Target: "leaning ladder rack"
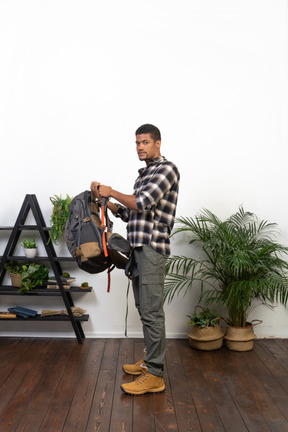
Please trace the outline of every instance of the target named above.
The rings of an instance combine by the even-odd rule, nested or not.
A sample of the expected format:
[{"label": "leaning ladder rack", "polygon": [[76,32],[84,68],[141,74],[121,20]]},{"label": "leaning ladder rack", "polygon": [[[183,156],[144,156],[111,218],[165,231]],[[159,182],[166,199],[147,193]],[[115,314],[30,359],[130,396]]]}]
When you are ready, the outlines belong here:
[{"label": "leaning ladder rack", "polygon": [[[46,225],[35,194],[27,194],[24,200],[15,223],[14,227],[0,227],[0,230],[12,230],[0,262],[0,295],[12,295],[19,294],[17,289],[10,286],[2,285],[6,272],[5,264],[10,261],[15,260],[27,260],[27,258],[15,256],[13,254],[20,237],[22,231],[30,230],[39,232],[44,245],[47,257],[35,257],[32,261],[49,261],[57,283],[60,290],[54,290],[39,288],[32,291],[27,295],[32,295],[62,296],[68,315],[69,316],[52,316],[49,318],[45,317],[41,318],[38,314],[36,318],[30,320],[41,321],[70,321],[79,344],[82,344],[82,340],[85,336],[81,325],[81,321],[87,321],[89,317],[87,314],[80,317],[74,317],[71,307],[75,306],[70,292],[84,292],[80,288],[74,287],[70,290],[64,289],[62,279],[61,281],[62,269],[60,263],[62,261],[74,261],[72,257],[57,257],[54,247],[49,235],[49,229]],[[28,214],[31,210],[37,225],[25,225]]]}]

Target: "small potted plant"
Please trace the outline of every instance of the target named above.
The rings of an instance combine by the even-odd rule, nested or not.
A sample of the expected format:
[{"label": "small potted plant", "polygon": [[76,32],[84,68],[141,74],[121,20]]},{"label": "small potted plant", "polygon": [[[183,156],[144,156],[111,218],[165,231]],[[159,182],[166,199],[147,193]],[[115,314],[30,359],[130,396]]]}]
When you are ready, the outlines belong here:
[{"label": "small potted plant", "polygon": [[[191,324],[191,328],[188,334],[189,339],[189,343],[192,348],[205,351],[209,351],[219,349],[222,347],[223,343],[224,332],[221,328],[220,323],[221,317],[217,311],[207,308],[203,308],[199,305],[195,307],[194,313],[190,316],[190,320],[188,324]],[[198,308],[202,308],[200,312],[196,312]]]},{"label": "small potted plant", "polygon": [[9,272],[11,280],[12,286],[20,288],[22,287],[21,276],[21,265],[15,261],[9,261],[5,266],[5,267]]},{"label": "small potted plant", "polygon": [[33,240],[27,239],[23,239],[22,244],[24,248],[24,252],[26,257],[29,258],[34,258],[36,255],[37,251],[37,247],[36,243],[35,238]]},{"label": "small potted plant", "polygon": [[10,261],[5,266],[10,274],[12,286],[17,287],[22,294],[24,294],[38,287],[44,285],[42,284],[48,280],[49,269],[45,265],[32,262],[28,262],[20,265],[17,261]]},{"label": "small potted plant", "polygon": [[21,265],[21,279],[22,287],[18,290],[23,294],[24,294],[38,287],[44,285],[42,284],[48,280],[49,269],[45,265],[32,262]]}]

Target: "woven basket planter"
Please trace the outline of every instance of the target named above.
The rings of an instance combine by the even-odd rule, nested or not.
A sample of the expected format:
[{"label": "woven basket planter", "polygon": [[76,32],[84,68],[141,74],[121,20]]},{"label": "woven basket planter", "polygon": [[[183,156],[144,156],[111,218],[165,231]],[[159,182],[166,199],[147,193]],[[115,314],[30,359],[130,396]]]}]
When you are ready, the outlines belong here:
[{"label": "woven basket planter", "polygon": [[[249,323],[247,321],[246,327],[241,327],[227,326],[225,337],[226,347],[231,350],[236,351],[249,351],[253,349],[254,341],[256,337],[254,331],[254,325],[258,325],[257,324]],[[263,321],[257,320],[253,320],[258,322],[259,325]]]},{"label": "woven basket planter", "polygon": [[223,343],[224,332],[223,332],[219,323],[214,327],[210,326],[203,328],[196,325],[192,325],[189,334],[188,332],[189,342],[190,346],[195,349],[206,351],[210,351],[219,349],[222,347]]},{"label": "woven basket planter", "polygon": [[10,274],[10,275],[12,286],[20,288],[22,287],[21,279],[21,275],[19,274],[17,274],[9,272]]}]

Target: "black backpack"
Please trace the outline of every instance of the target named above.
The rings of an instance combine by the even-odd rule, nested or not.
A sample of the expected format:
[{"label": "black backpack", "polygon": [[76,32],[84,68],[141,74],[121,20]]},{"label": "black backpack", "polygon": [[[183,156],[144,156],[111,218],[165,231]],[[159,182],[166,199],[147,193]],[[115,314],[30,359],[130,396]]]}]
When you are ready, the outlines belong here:
[{"label": "black backpack", "polygon": [[85,191],[76,196],[71,202],[69,206],[69,213],[65,228],[65,240],[69,251],[78,264],[79,268],[89,273],[94,274],[108,270],[108,293],[110,289],[110,273],[115,266],[121,269],[125,269],[130,253],[130,243],[120,235],[112,233],[112,223],[107,214],[107,199],[103,197],[101,205],[93,199],[90,191]]}]

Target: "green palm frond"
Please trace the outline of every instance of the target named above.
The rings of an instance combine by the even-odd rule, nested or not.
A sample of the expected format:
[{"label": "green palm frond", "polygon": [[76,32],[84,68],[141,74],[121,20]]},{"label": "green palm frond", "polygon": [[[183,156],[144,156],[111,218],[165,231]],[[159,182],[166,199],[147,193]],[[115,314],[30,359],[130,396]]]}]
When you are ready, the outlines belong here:
[{"label": "green palm frond", "polygon": [[181,293],[185,294],[192,289],[196,281],[201,283],[201,292],[200,301],[205,300],[205,304],[220,303],[226,305],[230,321],[241,325],[245,325],[248,310],[253,299],[257,299],[269,307],[274,303],[279,302],[286,305],[288,301],[288,263],[283,258],[288,252],[288,248],[276,242],[277,224],[258,219],[255,214],[245,211],[241,205],[237,212],[227,219],[222,221],[208,209],[203,209],[201,213],[194,218],[188,217],[181,217],[176,219],[176,227],[172,234],[185,233],[192,248],[197,244],[201,247],[204,259],[196,259],[180,256],[173,256],[168,259],[166,269],[165,292],[165,300],[172,301],[175,295]]}]

